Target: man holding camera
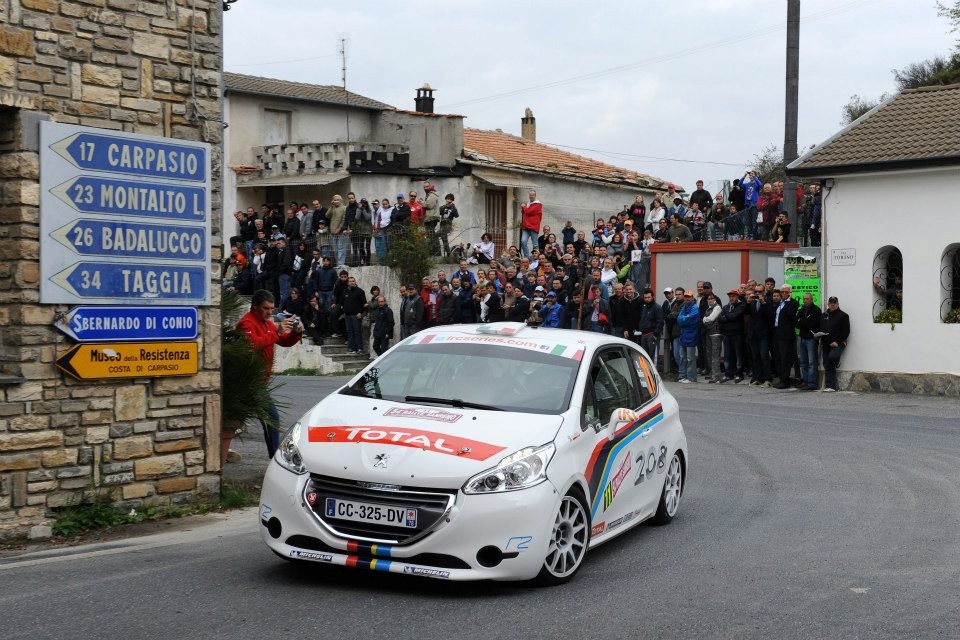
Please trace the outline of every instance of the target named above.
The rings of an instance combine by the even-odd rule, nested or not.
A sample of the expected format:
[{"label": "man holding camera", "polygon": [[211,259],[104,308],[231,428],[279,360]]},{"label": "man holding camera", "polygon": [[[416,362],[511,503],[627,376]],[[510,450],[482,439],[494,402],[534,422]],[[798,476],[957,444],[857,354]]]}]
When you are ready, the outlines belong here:
[{"label": "man holding camera", "polygon": [[[262,289],[255,292],[252,297],[250,310],[238,322],[237,329],[245,334],[252,345],[260,354],[265,364],[265,374],[268,379],[271,375],[274,357],[274,344],[290,348],[300,342],[303,332],[302,323],[294,316],[284,317],[277,326],[272,319],[275,309],[275,298],[271,292]],[[280,417],[275,403],[271,398],[268,410],[270,417],[269,423],[261,421],[268,452],[268,458],[272,458],[280,442]],[[239,454],[231,451],[227,457],[228,461],[239,461]]]}]

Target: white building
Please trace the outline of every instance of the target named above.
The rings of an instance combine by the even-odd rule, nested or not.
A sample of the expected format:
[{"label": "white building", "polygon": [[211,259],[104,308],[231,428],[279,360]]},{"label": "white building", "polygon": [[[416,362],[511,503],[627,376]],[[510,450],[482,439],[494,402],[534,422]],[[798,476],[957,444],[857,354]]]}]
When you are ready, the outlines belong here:
[{"label": "white building", "polygon": [[[851,338],[840,364],[840,384],[853,389],[873,389],[960,395],[960,324],[945,322],[960,305],[960,201],[957,196],[960,185],[960,84],[908,90],[888,100],[791,164],[787,171],[793,176],[820,179],[823,189],[822,277],[826,296],[836,296],[851,320]],[[881,289],[895,290],[902,276],[902,323],[874,323],[873,319],[890,304],[874,283],[878,277]]]},{"label": "white building", "polygon": [[417,90],[416,111],[405,111],[334,86],[313,85],[225,72],[224,117],[229,126],[225,131],[224,212],[224,244],[235,232],[234,211],[269,202],[307,202],[316,198],[326,205],[334,194],[356,193],[358,197],[395,199],[397,194],[421,189],[423,179],[435,183],[441,196],[453,193],[460,213],[451,241],[476,242],[485,230],[493,234],[498,250],[518,242],[520,211],[529,189],[536,189],[545,211],[544,222],[558,232],[568,218],[581,230],[591,230],[596,217],[613,215],[642,194],[648,205],[654,194],[666,192],[665,180],[609,165],[536,142],[534,118],[529,109],[522,119],[522,135],[463,128],[464,116],[433,113],[433,90],[427,85]]}]

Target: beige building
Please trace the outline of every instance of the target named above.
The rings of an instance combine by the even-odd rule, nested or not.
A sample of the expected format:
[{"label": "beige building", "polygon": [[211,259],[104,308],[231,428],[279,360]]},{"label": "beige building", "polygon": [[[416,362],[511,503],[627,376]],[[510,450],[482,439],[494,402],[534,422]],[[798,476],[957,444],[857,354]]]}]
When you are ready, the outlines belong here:
[{"label": "beige building", "polygon": [[[106,493],[126,507],[187,501],[199,492],[219,490],[220,315],[217,306],[200,307],[199,373],[184,377],[76,380],[58,370],[55,361],[72,347],[72,341],[54,328],[54,321],[70,306],[40,303],[40,246],[50,241],[38,232],[45,213],[41,206],[40,122],[46,120],[110,130],[203,142],[211,144],[213,236],[219,235],[219,190],[221,123],[220,96],[222,5],[220,0],[85,0],[76,3],[53,0],[10,0],[0,3],[0,322],[0,538],[24,535],[36,538],[48,537],[55,510],[79,503],[92,492]],[[218,304],[218,266],[213,262],[213,305]]]},{"label": "beige building", "polygon": [[399,109],[335,86],[312,85],[231,73],[225,73],[225,118],[230,125],[225,134],[225,152],[229,169],[224,175],[224,240],[237,228],[232,212],[265,203],[319,200],[326,204],[333,195],[354,191],[358,197],[395,199],[396,194],[420,188],[426,178],[437,185],[440,194],[453,193],[460,213],[451,241],[477,242],[484,231],[491,232],[499,249],[518,241],[521,203],[526,201],[528,189],[536,189],[545,209],[544,222],[558,232],[568,218],[580,229],[590,230],[596,217],[614,215],[641,193],[649,204],[654,194],[666,192],[666,181],[536,142],[536,121],[529,108],[521,120],[522,136],[463,127],[465,116],[433,113],[433,89],[426,85],[417,90],[413,111]]}]

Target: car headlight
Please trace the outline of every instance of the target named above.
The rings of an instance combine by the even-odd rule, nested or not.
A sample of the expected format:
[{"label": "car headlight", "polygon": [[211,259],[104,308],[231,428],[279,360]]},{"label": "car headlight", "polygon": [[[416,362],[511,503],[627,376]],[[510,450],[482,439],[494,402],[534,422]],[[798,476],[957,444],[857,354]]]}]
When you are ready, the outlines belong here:
[{"label": "car headlight", "polygon": [[274,457],[279,465],[292,472],[299,475],[306,473],[306,469],[303,462],[297,443],[300,438],[302,427],[300,422],[297,422],[286,434],[280,443]]},{"label": "car headlight", "polygon": [[546,480],[546,469],[555,452],[555,446],[552,442],[536,448],[530,447],[521,450],[501,460],[497,466],[473,477],[466,482],[463,489],[464,493],[471,494],[493,493],[523,489],[534,486]]}]

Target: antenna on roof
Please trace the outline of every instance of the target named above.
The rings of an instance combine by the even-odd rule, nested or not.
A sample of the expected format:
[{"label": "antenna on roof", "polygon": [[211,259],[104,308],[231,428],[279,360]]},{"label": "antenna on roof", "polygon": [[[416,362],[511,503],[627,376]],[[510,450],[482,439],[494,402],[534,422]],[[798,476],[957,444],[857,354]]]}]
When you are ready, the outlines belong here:
[{"label": "antenna on roof", "polygon": [[343,88],[346,89],[346,59],[348,36],[344,32],[338,35],[339,48],[338,46],[338,52],[341,57],[342,68],[341,69],[342,73],[341,78]]}]

